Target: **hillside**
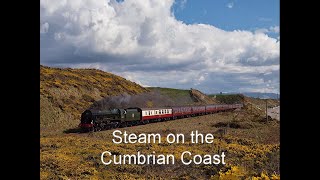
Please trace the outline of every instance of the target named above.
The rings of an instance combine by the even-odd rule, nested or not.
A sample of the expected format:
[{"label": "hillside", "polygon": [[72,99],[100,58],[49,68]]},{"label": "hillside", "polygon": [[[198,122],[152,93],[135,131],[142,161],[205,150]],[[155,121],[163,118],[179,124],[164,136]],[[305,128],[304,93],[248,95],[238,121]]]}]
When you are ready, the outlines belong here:
[{"label": "hillside", "polygon": [[219,104],[219,102],[214,99],[209,97],[200,91],[196,89],[185,90],[185,89],[164,88],[160,87],[149,87],[146,89],[149,89],[151,91],[156,92],[162,95],[167,97],[177,105],[192,105],[211,104]]},{"label": "hillside", "polygon": [[184,105],[190,105],[195,103],[195,102],[190,95],[190,90],[180,89],[169,88],[155,87],[148,87],[147,89],[151,91],[156,92],[162,95],[166,96],[171,99],[171,100],[175,102],[175,104]]},{"label": "hillside", "polygon": [[215,99],[208,96],[200,91],[195,89],[192,89],[191,88],[190,93],[193,99],[195,99],[196,102],[198,102],[202,104],[219,104],[220,102]]},{"label": "hillside", "polygon": [[274,99],[278,99],[280,98],[280,94],[274,93],[269,93],[253,92],[243,92],[242,94],[246,95],[245,96],[257,98],[261,98]]},{"label": "hillside", "polygon": [[244,96],[240,94],[216,94],[214,95],[207,95],[210,97],[218,101],[219,102],[227,104],[240,103],[242,103],[244,99]]},{"label": "hillside", "polygon": [[92,69],[82,69],[60,68],[53,68],[40,65],[40,126],[41,130],[51,130],[74,127],[78,124],[81,113],[95,101],[102,99],[109,96],[119,95],[125,93],[131,95],[150,91],[145,88],[133,82],[129,81],[124,78],[100,70]]}]

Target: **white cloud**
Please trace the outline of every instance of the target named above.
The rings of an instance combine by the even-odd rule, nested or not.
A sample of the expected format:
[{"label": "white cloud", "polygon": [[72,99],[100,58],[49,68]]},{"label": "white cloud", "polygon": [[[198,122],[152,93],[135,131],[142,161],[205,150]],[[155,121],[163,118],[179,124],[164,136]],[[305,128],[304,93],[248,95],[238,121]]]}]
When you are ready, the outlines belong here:
[{"label": "white cloud", "polygon": [[49,23],[45,22],[46,23],[40,23],[40,33],[43,34],[47,33],[49,29]]},{"label": "white cloud", "polygon": [[178,83],[183,84],[185,84],[189,82],[190,81],[186,78],[181,78],[183,79],[178,80]]},{"label": "white cloud", "polygon": [[[255,79],[261,73],[265,73],[269,71],[279,71],[279,48],[280,42],[262,33],[254,33],[242,30],[226,31],[207,24],[186,24],[176,19],[171,11],[173,0],[126,0],[120,3],[114,0],[103,1],[95,0],[66,0],[62,1],[46,0],[41,0],[41,22],[50,23],[50,31],[41,37],[41,63],[58,66],[84,67],[91,66],[133,79],[137,82],[150,86],[187,87],[197,84],[199,89],[207,91],[213,91],[212,86],[224,86],[226,92],[228,88],[237,90],[243,86],[247,86],[261,88],[246,82],[238,84],[235,80],[242,76],[249,76]],[[273,78],[272,82],[277,82],[278,78]],[[278,84],[274,83],[275,89],[278,89]],[[273,27],[274,32],[277,29]],[[215,75],[219,76],[218,80]]]},{"label": "white cloud", "polygon": [[187,1],[188,0],[181,0],[180,5],[180,9],[184,10],[183,9],[185,8]]},{"label": "white cloud", "polygon": [[226,7],[230,9],[233,8],[234,4],[234,2],[230,2],[228,3],[227,3]]},{"label": "white cloud", "polygon": [[280,32],[280,30],[279,26],[272,26],[269,28],[269,32],[278,33]]},{"label": "white cloud", "polygon": [[279,26],[272,26],[268,28],[259,28],[254,31],[256,34],[261,33],[265,34],[268,33],[275,33],[276,34],[280,32],[280,30]]},{"label": "white cloud", "polygon": [[264,34],[269,32],[269,30],[265,28],[258,28],[260,29],[256,29],[255,32],[256,34],[261,33],[263,33]]}]

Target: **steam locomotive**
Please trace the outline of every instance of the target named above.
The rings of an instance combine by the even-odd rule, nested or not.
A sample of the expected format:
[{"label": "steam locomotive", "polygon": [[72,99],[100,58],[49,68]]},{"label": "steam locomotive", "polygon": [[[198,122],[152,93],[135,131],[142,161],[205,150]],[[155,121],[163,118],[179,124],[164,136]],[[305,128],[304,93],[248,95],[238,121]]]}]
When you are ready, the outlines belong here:
[{"label": "steam locomotive", "polygon": [[190,106],[163,107],[159,108],[144,108],[134,107],[123,109],[114,108],[101,111],[97,110],[86,110],[82,113],[80,122],[79,127],[84,131],[100,131],[106,129],[121,127],[125,127],[143,124],[146,124],[152,122],[157,122],[161,121],[174,120],[178,118],[183,118],[203,115],[215,113],[223,111],[230,111],[242,108],[244,104],[218,104],[216,105]]}]

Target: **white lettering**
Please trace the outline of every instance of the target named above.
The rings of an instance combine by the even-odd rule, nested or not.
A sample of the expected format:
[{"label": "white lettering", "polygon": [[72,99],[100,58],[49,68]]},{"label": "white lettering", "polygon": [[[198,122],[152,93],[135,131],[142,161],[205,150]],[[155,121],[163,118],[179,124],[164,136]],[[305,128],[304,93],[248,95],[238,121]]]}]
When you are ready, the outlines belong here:
[{"label": "white lettering", "polygon": [[110,160],[107,162],[104,161],[104,154],[107,154],[105,153],[109,154],[110,157],[111,155],[112,154],[108,151],[104,151],[106,152],[103,152],[101,156],[101,160],[104,165],[108,165],[112,163],[112,161]]},{"label": "white lettering", "polygon": [[184,161],[184,154],[186,154],[186,153],[190,155],[191,157],[191,153],[192,152],[187,151],[183,152],[181,156],[181,160],[183,164],[187,165],[191,164],[192,160],[190,160],[187,162]]}]

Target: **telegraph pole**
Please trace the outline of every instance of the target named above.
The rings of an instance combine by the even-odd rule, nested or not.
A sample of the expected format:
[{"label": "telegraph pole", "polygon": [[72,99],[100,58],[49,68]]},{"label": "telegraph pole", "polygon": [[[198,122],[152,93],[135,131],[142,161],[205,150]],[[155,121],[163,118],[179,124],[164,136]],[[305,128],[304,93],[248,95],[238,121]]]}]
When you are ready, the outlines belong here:
[{"label": "telegraph pole", "polygon": [[267,99],[265,99],[266,105],[266,122],[268,122],[268,112]]}]

